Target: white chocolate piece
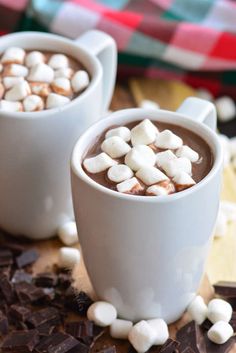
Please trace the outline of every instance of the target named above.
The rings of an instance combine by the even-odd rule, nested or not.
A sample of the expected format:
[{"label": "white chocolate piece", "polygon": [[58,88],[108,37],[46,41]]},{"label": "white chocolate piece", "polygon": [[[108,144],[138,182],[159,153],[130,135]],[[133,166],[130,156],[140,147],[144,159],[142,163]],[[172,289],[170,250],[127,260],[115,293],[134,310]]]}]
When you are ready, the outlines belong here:
[{"label": "white chocolate piece", "polygon": [[228,227],[228,223],[226,214],[220,208],[217,217],[215,226],[214,235],[216,237],[222,237],[226,235]]},{"label": "white chocolate piece", "polygon": [[119,319],[115,319],[110,326],[110,333],[111,337],[118,339],[128,339],[128,335],[133,325],[133,324],[131,321]]},{"label": "white chocolate piece", "polygon": [[166,323],[163,319],[149,319],[151,320],[147,320],[147,322],[155,332],[156,334],[156,338],[154,342],[154,345],[162,345],[166,342],[169,337],[169,333],[167,324]]},{"label": "white chocolate piece", "polygon": [[22,65],[18,64],[13,64],[6,66],[4,70],[4,75],[5,77],[9,76],[24,77],[28,76],[29,71],[28,68]]},{"label": "white chocolate piece", "polygon": [[154,166],[156,161],[156,157],[155,154],[151,148],[145,145],[137,145],[130,150],[125,157],[125,164],[129,166],[133,171],[137,171],[141,168],[145,166]]},{"label": "white chocolate piece", "polygon": [[31,82],[30,85],[32,93],[40,96],[44,98],[49,96],[48,95],[51,93],[51,89],[48,83],[38,82]]},{"label": "white chocolate piece", "polygon": [[131,141],[133,146],[140,145],[147,145],[152,143],[155,141],[158,130],[156,126],[148,119],[145,119],[137,125],[131,129]]},{"label": "white chocolate piece", "polygon": [[157,135],[155,143],[155,146],[162,149],[177,149],[181,147],[183,143],[183,140],[178,136],[171,131],[169,130],[164,130]]},{"label": "white chocolate piece", "polygon": [[208,307],[208,318],[212,323],[216,323],[218,321],[222,321],[229,322],[232,316],[232,311],[233,311],[231,306],[229,303],[222,299],[220,299],[216,298],[218,299],[213,299],[209,302]]},{"label": "white chocolate piece", "polygon": [[23,110],[23,106],[21,102],[13,102],[5,100],[0,100],[0,111],[18,112],[24,111]]},{"label": "white chocolate piece", "polygon": [[78,249],[69,247],[61,247],[59,250],[59,254],[58,263],[60,267],[69,268],[73,268],[74,266],[75,265],[79,263],[81,257],[80,252]]},{"label": "white chocolate piece", "polygon": [[88,319],[92,321],[97,325],[103,327],[109,326],[110,325],[116,320],[117,316],[117,312],[115,307],[111,304],[107,302],[102,301],[98,301],[94,303],[88,308],[87,315]]},{"label": "white chocolate piece", "polygon": [[11,88],[16,84],[24,81],[24,78],[20,76],[18,77],[10,76],[8,77],[3,77],[3,84],[5,88],[6,90],[7,88],[7,90]]},{"label": "white chocolate piece", "polygon": [[68,221],[59,227],[57,231],[58,235],[58,236],[63,243],[64,244],[68,246],[74,245],[74,244],[78,243],[78,234],[76,224],[74,221]]},{"label": "white chocolate piece", "polygon": [[192,186],[196,184],[196,183],[191,177],[188,173],[181,171],[177,173],[176,173],[173,179],[173,180],[176,184],[182,188],[183,187],[187,187],[185,188]]},{"label": "white chocolate piece", "polygon": [[142,100],[140,104],[139,105],[140,108],[147,109],[160,109],[160,107],[158,103],[151,100]]},{"label": "white chocolate piece", "polygon": [[83,164],[85,168],[89,173],[93,173],[93,174],[102,172],[111,167],[117,164],[117,161],[114,160],[109,156],[105,153],[103,152],[94,157],[88,158],[83,161]]},{"label": "white chocolate piece", "polygon": [[44,109],[44,103],[41,97],[36,95],[28,95],[23,101],[23,106],[25,111],[30,112],[36,111],[40,111]]},{"label": "white chocolate piece", "polygon": [[134,178],[128,179],[116,185],[117,189],[118,192],[125,193],[130,193],[134,194],[138,193],[138,192],[143,190],[143,188],[139,182],[138,182],[137,178],[133,177]]},{"label": "white chocolate piece", "polygon": [[152,185],[165,180],[168,180],[168,177],[162,172],[158,169],[152,166],[146,166],[148,167],[144,167],[140,168],[136,174],[136,177],[139,178],[142,182],[148,186]]},{"label": "white chocolate piece", "polygon": [[62,78],[56,78],[51,84],[51,86],[54,92],[58,94],[66,96],[70,96],[72,93],[71,84],[69,79],[61,77]]},{"label": "white chocolate piece", "polygon": [[39,51],[33,51],[27,54],[25,59],[25,63],[28,68],[30,68],[38,64],[43,63],[45,62],[45,58],[44,54]]},{"label": "white chocolate piece", "polygon": [[161,167],[161,169],[163,165],[167,162],[173,159],[177,159],[176,155],[171,151],[169,150],[165,150],[167,151],[160,152],[156,154],[156,160],[157,166]]},{"label": "white chocolate piece", "polygon": [[22,48],[18,47],[11,47],[7,49],[6,49],[1,59],[1,63],[4,64],[14,64],[12,63],[19,64],[23,64],[25,55],[25,51]]},{"label": "white chocolate piece", "polygon": [[89,76],[87,72],[83,70],[78,70],[73,76],[71,82],[72,88],[75,93],[78,93],[86,88],[89,84]]},{"label": "white chocolate piece", "polygon": [[107,131],[105,136],[106,140],[107,138],[117,136],[121,138],[126,142],[129,142],[131,138],[131,134],[130,130],[126,127],[124,126],[120,126],[122,127],[115,128]]},{"label": "white chocolate piece", "polygon": [[179,157],[185,157],[189,159],[192,163],[197,162],[199,158],[199,154],[187,145],[182,145],[176,152],[176,156]]},{"label": "white chocolate piece", "polygon": [[44,63],[41,63],[34,66],[30,69],[30,74],[29,72],[28,80],[32,82],[41,82],[50,83],[53,81],[54,77],[54,72],[52,68],[48,65]]},{"label": "white chocolate piece", "polygon": [[208,310],[207,306],[204,301],[202,297],[198,295],[192,300],[187,309],[187,311],[191,318],[193,320],[199,325],[200,325],[206,320],[208,312]]},{"label": "white chocolate piece", "polygon": [[175,177],[178,173],[183,172],[187,172],[185,173],[191,174],[192,170],[192,166],[190,160],[184,157],[179,158],[170,160],[162,165],[162,167],[166,173],[169,177]]},{"label": "white chocolate piece", "polygon": [[156,333],[153,328],[149,325],[147,321],[142,320],[133,326],[130,331],[128,335],[128,338],[130,342],[135,349],[138,353],[143,353],[149,350],[154,343],[156,339]]},{"label": "white chocolate piece", "polygon": [[114,158],[119,158],[127,154],[131,149],[131,147],[121,138],[117,136],[113,136],[115,137],[111,137],[103,141],[103,142],[101,145],[101,149],[111,157]]},{"label": "white chocolate piece", "polygon": [[69,62],[67,56],[63,54],[53,54],[50,58],[48,62],[48,64],[51,68],[56,69],[67,68],[69,64]]},{"label": "white chocolate piece", "polygon": [[50,93],[47,98],[46,101],[46,107],[47,109],[56,108],[63,106],[66,104],[68,104],[70,101],[71,100],[67,97],[60,95],[59,95],[55,93]]},{"label": "white chocolate piece", "polygon": [[215,100],[215,104],[217,111],[218,120],[221,122],[226,122],[232,120],[236,115],[236,108],[234,100],[231,97],[227,96],[223,96]]},{"label": "white chocolate piece", "polygon": [[204,88],[201,88],[196,91],[197,95],[198,98],[199,96],[199,98],[211,101],[215,100],[214,99],[214,98],[211,92],[208,90]]},{"label": "white chocolate piece", "polygon": [[109,169],[107,175],[108,177],[112,182],[119,183],[133,177],[133,171],[127,166],[123,164],[119,164],[115,165],[110,168]]},{"label": "white chocolate piece", "polygon": [[68,67],[64,68],[61,68],[57,70],[55,70],[54,75],[55,78],[59,78],[63,77],[69,79],[71,79],[74,73],[73,69],[72,69]]},{"label": "white chocolate piece", "polygon": [[31,90],[29,85],[27,81],[23,81],[23,82],[18,83],[11,88],[11,89],[6,92],[5,96],[5,100],[12,101],[18,101],[22,100],[26,97],[31,93]]},{"label": "white chocolate piece", "polygon": [[223,344],[229,340],[233,335],[234,334],[232,326],[228,323],[224,321],[219,321],[213,325],[209,330],[207,334],[208,338],[213,342],[217,344]]}]

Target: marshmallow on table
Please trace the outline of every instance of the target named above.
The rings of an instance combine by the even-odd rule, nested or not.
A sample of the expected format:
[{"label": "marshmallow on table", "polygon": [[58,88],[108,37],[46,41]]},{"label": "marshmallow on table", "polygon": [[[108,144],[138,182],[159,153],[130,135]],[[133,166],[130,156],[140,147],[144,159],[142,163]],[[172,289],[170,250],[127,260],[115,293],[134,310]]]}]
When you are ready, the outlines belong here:
[{"label": "marshmallow on table", "polygon": [[28,112],[39,111],[43,110],[44,106],[44,103],[41,97],[36,95],[29,95],[23,100],[23,104],[24,110]]},{"label": "marshmallow on table", "polygon": [[51,83],[51,86],[54,92],[58,94],[66,96],[70,96],[72,93],[70,80],[66,78],[60,77],[60,78],[53,79],[55,80]]},{"label": "marshmallow on table", "polygon": [[199,154],[187,145],[182,145],[176,152],[176,156],[179,157],[184,157],[188,158],[192,163],[197,162],[199,158]]},{"label": "marshmallow on table", "polygon": [[59,257],[58,262],[60,267],[68,268],[72,268],[77,264],[80,262],[81,255],[79,250],[75,248],[65,247],[61,247],[59,250]]},{"label": "marshmallow on table", "polygon": [[116,165],[115,165],[110,168],[109,169],[107,173],[108,179],[112,181],[112,182],[119,183],[133,177],[133,171],[127,166],[123,164],[118,164]]},{"label": "marshmallow on table", "polygon": [[177,149],[181,147],[183,143],[182,139],[171,131],[169,130],[165,130],[159,133],[158,132],[155,142],[155,146],[162,149]]},{"label": "marshmallow on table", "polygon": [[111,304],[107,302],[102,301],[98,301],[94,303],[88,308],[87,315],[88,319],[92,321],[97,325],[103,327],[109,326],[110,325],[116,320],[117,316],[117,312],[115,307]]},{"label": "marshmallow on table", "polygon": [[63,106],[66,104],[68,104],[70,101],[71,100],[67,97],[60,95],[59,95],[55,93],[50,93],[47,98],[46,101],[46,107],[47,109],[56,108]]},{"label": "marshmallow on table", "polygon": [[154,329],[149,325],[147,321],[142,320],[133,326],[130,331],[128,335],[128,338],[130,342],[135,349],[138,353],[143,353],[149,350],[154,343],[156,339],[156,333]]},{"label": "marshmallow on table", "polygon": [[94,173],[99,173],[117,164],[117,161],[114,160],[109,156],[105,153],[103,152],[94,157],[88,158],[87,158],[83,161],[83,165],[88,172],[91,173],[96,174]]},{"label": "marshmallow on table", "polygon": [[28,68],[22,65],[18,64],[12,64],[7,66],[6,66],[4,70],[4,76],[19,76],[24,77],[28,76],[29,71]]},{"label": "marshmallow on table", "polygon": [[196,184],[196,183],[191,177],[189,174],[183,171],[181,171],[176,173],[173,179],[173,181],[176,185],[175,186],[178,192],[179,191],[180,191],[190,187]]},{"label": "marshmallow on table", "polygon": [[160,108],[159,104],[151,100],[142,100],[139,105],[140,108],[147,109],[160,109]]},{"label": "marshmallow on table", "polygon": [[38,51],[32,51],[26,55],[25,62],[26,66],[29,68],[38,64],[43,63],[45,62],[45,58],[44,54]]},{"label": "marshmallow on table", "polygon": [[31,90],[29,85],[27,81],[23,81],[23,82],[18,83],[11,88],[11,89],[6,92],[5,96],[5,100],[13,101],[17,101],[22,100],[26,97],[31,93]]},{"label": "marshmallow on table", "polygon": [[74,245],[74,244],[78,243],[78,234],[76,224],[74,221],[68,221],[59,227],[57,231],[58,235],[58,236],[63,243],[68,246]]},{"label": "marshmallow on table", "polygon": [[147,166],[139,169],[137,173],[136,171],[136,177],[140,179],[143,183],[149,186],[165,180],[168,180],[168,177],[162,172],[158,169],[152,166]]},{"label": "marshmallow on table", "polygon": [[148,119],[145,119],[137,125],[131,129],[131,141],[133,146],[140,145],[147,145],[152,143],[155,141],[158,130],[156,126]]},{"label": "marshmallow on table", "polygon": [[166,323],[163,319],[159,319],[159,318],[157,319],[153,319],[147,320],[147,322],[155,332],[156,334],[156,338],[153,344],[156,345],[162,345],[166,342],[169,337],[169,333],[167,324]]},{"label": "marshmallow on table", "polygon": [[181,158],[172,159],[163,164],[162,167],[169,177],[175,177],[178,173],[183,172],[187,172],[185,173],[191,174],[192,170],[192,166],[190,160],[184,157],[179,157]]},{"label": "marshmallow on table", "polygon": [[53,81],[54,77],[54,72],[52,68],[48,65],[44,63],[41,63],[34,66],[30,69],[30,74],[29,72],[28,80],[32,82],[41,82],[50,83]]},{"label": "marshmallow on table", "polygon": [[105,135],[106,140],[107,138],[117,136],[121,138],[126,142],[129,142],[131,138],[131,133],[129,129],[127,127],[123,126],[121,127],[115,128],[107,131]]},{"label": "marshmallow on table", "polygon": [[193,320],[199,325],[200,325],[206,320],[208,311],[207,305],[205,303],[202,297],[198,295],[198,296],[195,297],[189,305],[187,309],[187,311],[189,314],[192,320]]},{"label": "marshmallow on table", "polygon": [[131,321],[119,319],[115,319],[110,326],[110,333],[111,337],[118,339],[127,339],[128,337],[128,335],[133,325],[133,324]]},{"label": "marshmallow on table", "polygon": [[220,209],[219,210],[217,217],[215,226],[214,235],[216,237],[222,237],[226,235],[227,231],[228,223],[226,214]]},{"label": "marshmallow on table", "polygon": [[208,318],[212,323],[216,323],[218,321],[222,321],[229,322],[232,316],[232,311],[233,311],[231,306],[229,303],[222,299],[213,299],[209,302],[208,307]]},{"label": "marshmallow on table", "polygon": [[89,76],[87,72],[83,70],[78,70],[73,76],[71,82],[72,88],[75,93],[77,93],[81,91],[86,88],[89,84]]},{"label": "marshmallow on table", "polygon": [[177,159],[176,155],[171,151],[169,150],[161,152],[160,152],[156,154],[156,162],[159,167],[160,167],[164,166],[162,165],[169,161],[173,159]]},{"label": "marshmallow on table", "polygon": [[148,166],[154,166],[156,161],[156,157],[155,154],[151,148],[145,145],[137,145],[130,150],[125,157],[125,164],[129,166],[133,171],[138,171],[141,167]]},{"label": "marshmallow on table", "polygon": [[32,93],[38,95],[42,97],[46,97],[51,93],[51,89],[48,83],[38,82],[30,82],[30,85]]},{"label": "marshmallow on table", "polygon": [[25,55],[25,51],[21,48],[17,47],[11,47],[7,49],[6,49],[1,59],[1,63],[4,64],[14,64],[12,63],[19,64],[23,64]]},{"label": "marshmallow on table", "polygon": [[15,84],[20,83],[24,81],[24,78],[20,76],[18,77],[11,76],[7,77],[3,77],[3,84],[6,89],[8,89],[12,88]]},{"label": "marshmallow on table", "polygon": [[227,96],[223,96],[215,100],[215,105],[217,110],[217,114],[219,121],[224,122],[226,122],[232,120],[236,115],[236,108],[234,100],[231,97]]},{"label": "marshmallow on table", "polygon": [[54,69],[56,69],[67,68],[69,64],[68,57],[63,54],[53,54],[50,58],[48,62],[48,65]]},{"label": "marshmallow on table", "polygon": [[0,100],[0,111],[18,112],[24,111],[23,110],[23,106],[21,102],[15,102],[4,100]]},{"label": "marshmallow on table", "polygon": [[134,178],[128,179],[116,185],[118,192],[131,194],[136,194],[143,190],[143,188],[139,182],[138,182],[137,178],[133,177]]},{"label": "marshmallow on table", "polygon": [[121,138],[117,136],[112,136],[114,137],[110,137],[107,139],[105,139],[101,145],[101,147],[102,151],[106,152],[110,157],[115,158],[119,158],[127,154],[131,149],[131,147]]},{"label": "marshmallow on table", "polygon": [[207,334],[208,338],[213,342],[217,344],[223,344],[226,342],[233,336],[234,332],[232,326],[228,323],[224,321],[219,321],[213,325],[209,330]]}]

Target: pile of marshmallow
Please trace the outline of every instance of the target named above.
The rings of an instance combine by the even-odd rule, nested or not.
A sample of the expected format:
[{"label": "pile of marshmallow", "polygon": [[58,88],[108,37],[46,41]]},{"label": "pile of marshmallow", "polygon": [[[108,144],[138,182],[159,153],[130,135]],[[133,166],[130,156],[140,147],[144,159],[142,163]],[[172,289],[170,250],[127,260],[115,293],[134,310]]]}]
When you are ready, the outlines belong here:
[{"label": "pile of marshmallow", "polygon": [[[131,129],[124,126],[119,127],[106,131],[105,138],[101,145],[101,153],[91,158],[87,158],[83,161],[83,165],[86,171],[93,174],[107,171],[107,176],[110,181],[115,184],[117,192],[132,194],[145,194],[148,196],[156,196],[165,195],[180,191],[192,186],[196,183],[192,178],[192,163],[200,163],[199,154],[188,146],[183,144],[183,140],[178,136],[169,130],[164,130],[160,132],[156,126],[147,118]],[[119,162],[122,157],[124,163]]]},{"label": "pile of marshmallow", "polygon": [[0,73],[1,77],[0,88],[0,110],[15,112],[23,111],[30,112],[60,107],[70,102],[73,96],[77,95],[89,85],[89,76],[87,72],[83,70],[75,72],[70,66],[70,60],[65,54],[52,54],[46,63],[46,57],[41,51],[32,51],[27,53],[22,48],[14,47],[9,47],[2,55],[0,61]]}]

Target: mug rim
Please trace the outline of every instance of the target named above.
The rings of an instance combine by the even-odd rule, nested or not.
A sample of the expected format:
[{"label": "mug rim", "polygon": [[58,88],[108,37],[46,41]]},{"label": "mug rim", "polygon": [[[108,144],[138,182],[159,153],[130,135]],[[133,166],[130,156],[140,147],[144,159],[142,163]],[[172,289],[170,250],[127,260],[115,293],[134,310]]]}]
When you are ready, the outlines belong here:
[{"label": "mug rim", "polygon": [[[88,185],[97,191],[112,197],[136,202],[157,202],[164,203],[177,200],[189,195],[195,191],[199,190],[207,184],[223,165],[223,153],[222,148],[215,132],[203,123],[194,120],[186,115],[162,109],[154,110],[156,109],[130,108],[117,111],[112,113],[108,116],[89,127],[80,137],[77,141],[73,149],[71,157],[71,171],[75,174],[76,178],[79,178]],[[174,125],[180,125],[192,131],[194,130],[188,125],[192,125],[205,132],[211,140],[208,144],[211,142],[210,148],[214,156],[214,159],[212,167],[208,174],[201,180],[190,188],[168,195],[163,195],[156,197],[152,196],[136,195],[121,193],[110,189],[98,183],[86,174],[82,167],[81,159],[79,163],[78,160],[77,154],[80,155],[80,160],[86,152],[86,148],[81,147],[85,141],[89,141],[91,143],[92,138],[96,138],[98,136],[106,129],[113,125],[120,124],[117,122],[123,118],[121,117],[126,117],[124,124],[135,121],[142,121],[147,115],[155,115],[155,121],[164,121],[168,117],[174,116],[175,120],[171,122]],[[143,116],[141,119],[137,116],[139,114]],[[215,152],[213,151],[212,144],[214,145]],[[158,113],[162,115],[162,117],[158,117]],[[153,121],[153,116],[149,118]],[[102,126],[102,130],[97,129]],[[199,131],[195,133],[199,136]],[[96,130],[100,131],[96,134]]]},{"label": "mug rim", "polygon": [[[35,37],[43,37],[46,39],[59,41],[60,42],[75,47],[86,56],[87,60],[89,60],[94,69],[94,73],[92,77],[88,87],[78,96],[73,99],[67,104],[63,105],[64,106],[48,109],[44,109],[40,111],[30,112],[12,112],[1,110],[0,114],[12,119],[16,118],[26,120],[31,119],[42,118],[46,116],[50,115],[65,111],[69,108],[74,105],[79,101],[83,100],[89,95],[91,90],[96,86],[102,74],[100,65],[98,60],[95,56],[91,55],[88,51],[81,47],[77,44],[76,39],[70,39],[63,36],[51,33],[42,32],[34,31],[23,31],[21,32],[17,32],[4,35],[0,38],[0,50],[1,48],[1,42],[9,38],[20,37],[24,36],[26,40],[32,37],[35,39]],[[31,116],[33,112],[33,117]]]}]

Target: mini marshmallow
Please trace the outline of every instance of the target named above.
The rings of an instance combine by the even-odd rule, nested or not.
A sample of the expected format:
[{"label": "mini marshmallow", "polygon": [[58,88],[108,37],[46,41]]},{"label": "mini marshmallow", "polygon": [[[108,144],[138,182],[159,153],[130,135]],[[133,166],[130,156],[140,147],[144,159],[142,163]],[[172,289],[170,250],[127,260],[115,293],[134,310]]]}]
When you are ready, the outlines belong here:
[{"label": "mini marshmallow", "polygon": [[28,68],[30,68],[38,64],[44,63],[45,61],[45,57],[42,52],[37,51],[33,51],[27,54],[25,59],[25,63]]},{"label": "mini marshmallow", "polygon": [[162,196],[167,195],[169,194],[168,189],[164,187],[157,184],[158,185],[153,185],[147,188],[146,193],[147,196]]},{"label": "mini marshmallow", "polygon": [[51,56],[48,62],[48,65],[54,69],[56,69],[67,68],[69,64],[68,57],[63,54],[55,54]]},{"label": "mini marshmallow", "polygon": [[111,182],[119,183],[133,177],[133,171],[127,166],[123,164],[118,164],[116,165],[115,165],[110,168],[109,169],[107,175],[109,180],[113,181]]},{"label": "mini marshmallow", "polygon": [[63,243],[68,246],[74,245],[74,244],[78,243],[78,234],[76,224],[74,221],[68,221],[59,227],[57,231],[58,235],[58,236]]},{"label": "mini marshmallow", "polygon": [[67,67],[68,68],[61,68],[57,70],[55,70],[54,75],[55,78],[59,78],[63,77],[69,79],[71,79],[74,73],[74,72],[71,68]]},{"label": "mini marshmallow", "polygon": [[160,109],[160,107],[158,103],[151,100],[142,100],[139,105],[140,108],[147,109]]},{"label": "mini marshmallow", "polygon": [[187,309],[187,311],[191,318],[193,320],[199,325],[200,325],[206,320],[208,311],[207,305],[205,303],[202,297],[198,295],[192,300]]},{"label": "mini marshmallow", "polygon": [[128,335],[128,338],[130,342],[135,349],[138,353],[143,353],[149,350],[154,343],[156,339],[156,333],[154,329],[146,321],[142,320],[133,326],[130,331]]},{"label": "mini marshmallow", "polygon": [[23,111],[23,106],[21,102],[13,102],[5,100],[0,100],[0,110],[3,111],[15,112],[19,112]]},{"label": "mini marshmallow", "polygon": [[162,167],[169,177],[175,177],[178,173],[183,172],[185,172],[191,175],[192,167],[190,160],[184,157],[180,157],[180,158],[170,160],[165,163],[163,163]]},{"label": "mini marshmallow", "polygon": [[227,96],[223,96],[215,100],[215,105],[217,110],[217,114],[219,121],[224,122],[226,122],[232,120],[236,115],[236,108],[234,100],[231,97]]},{"label": "mini marshmallow", "polygon": [[171,151],[169,150],[161,152],[160,152],[156,154],[156,162],[158,166],[162,168],[163,164],[164,164],[169,161],[173,159],[177,159],[176,155]]},{"label": "mini marshmallow", "polygon": [[41,82],[50,83],[53,81],[54,77],[54,72],[52,68],[48,65],[44,63],[41,63],[34,66],[30,69],[30,74],[29,72],[28,80],[32,82]]},{"label": "mini marshmallow", "polygon": [[118,339],[128,339],[128,335],[133,325],[134,324],[130,321],[127,320],[115,319],[110,326],[110,333],[111,337]]},{"label": "mini marshmallow", "polygon": [[226,214],[220,209],[219,210],[217,217],[215,226],[214,235],[216,237],[222,237],[226,235],[228,226],[227,222],[228,223]]},{"label": "mini marshmallow", "polygon": [[71,100],[67,97],[60,95],[59,95],[55,93],[50,93],[47,98],[46,101],[46,107],[47,109],[56,108],[63,106],[66,104],[68,104],[70,101]]},{"label": "mini marshmallow", "polygon": [[19,76],[24,77],[28,76],[29,71],[28,68],[22,65],[18,64],[12,64],[7,66],[6,66],[4,70],[4,75],[5,77],[10,76],[14,76],[18,77]]},{"label": "mini marshmallow", "polygon": [[23,104],[24,110],[28,112],[39,111],[43,110],[44,106],[44,103],[41,97],[36,95],[29,95],[23,100]]},{"label": "mini marshmallow", "polygon": [[163,319],[149,319],[151,320],[147,320],[147,322],[155,332],[156,334],[156,338],[153,344],[156,345],[162,345],[166,342],[169,337],[169,333],[167,324],[166,323]]},{"label": "mini marshmallow", "polygon": [[121,138],[117,136],[114,136],[107,139],[105,139],[101,145],[101,147],[102,151],[106,152],[110,157],[115,158],[119,158],[127,154],[131,149],[131,147]]},{"label": "mini marshmallow", "polygon": [[162,172],[158,169],[152,166],[148,166],[140,168],[136,174],[136,177],[140,179],[143,183],[149,186],[157,183],[161,181],[168,180],[168,177]]},{"label": "mini marshmallow", "polygon": [[209,302],[208,307],[208,318],[212,323],[216,323],[218,321],[222,321],[229,322],[232,316],[232,311],[233,311],[231,306],[229,303],[222,299],[213,299]]},{"label": "mini marshmallow", "polygon": [[59,254],[58,263],[60,267],[67,268],[73,268],[74,266],[80,262],[81,255],[79,250],[75,248],[65,247],[61,247],[59,250]]},{"label": "mini marshmallow", "polygon": [[77,93],[85,89],[89,84],[89,76],[87,72],[83,70],[78,70],[73,76],[71,82],[72,88],[75,93]]},{"label": "mini marshmallow", "polygon": [[31,81],[30,85],[32,93],[40,96],[45,98],[46,97],[51,93],[51,89],[48,83],[32,82]]},{"label": "mini marshmallow", "polygon": [[145,166],[154,166],[156,161],[156,157],[155,154],[151,148],[145,145],[137,145],[130,150],[125,157],[125,164],[129,166],[133,171],[137,171],[141,168]]},{"label": "mini marshmallow", "polygon": [[176,156],[179,157],[184,157],[188,158],[192,163],[197,162],[199,158],[199,154],[187,145],[182,145],[176,152]]},{"label": "mini marshmallow", "polygon": [[155,141],[158,130],[156,126],[148,119],[145,119],[133,128],[132,127],[131,134],[131,141],[133,146],[140,145],[147,145],[152,143]]},{"label": "mini marshmallow", "polygon": [[224,156],[224,167],[228,166],[230,163],[231,155],[230,144],[230,140],[226,135],[220,134],[219,133],[218,138],[220,143],[222,147]]},{"label": "mini marshmallow", "polygon": [[196,91],[197,95],[198,98],[199,96],[199,98],[211,101],[215,100],[214,99],[214,98],[211,92],[206,89],[202,88],[201,88]]},{"label": "mini marshmallow", "polygon": [[70,96],[72,93],[70,81],[69,79],[61,77],[62,78],[56,78],[51,84],[51,86],[54,92],[58,94],[66,96]]},{"label": "mini marshmallow", "polygon": [[103,152],[94,157],[88,158],[83,161],[83,165],[88,172],[91,173],[96,174],[94,173],[99,173],[117,164],[117,161],[114,160],[109,156],[105,153]]},{"label": "mini marshmallow", "polygon": [[181,147],[183,143],[182,139],[171,131],[169,130],[164,130],[157,135],[156,139],[155,144],[158,148],[165,149],[177,149]]},{"label": "mini marshmallow", "polygon": [[179,191],[183,190],[192,186],[196,184],[196,183],[191,177],[188,173],[180,171],[181,172],[176,173],[173,179],[173,181],[176,185],[176,189]]},{"label": "mini marshmallow", "polygon": [[128,179],[116,185],[118,192],[124,193],[128,193],[136,194],[143,190],[143,188],[139,182],[138,182],[137,178],[133,177],[134,178]]},{"label": "mini marshmallow", "polygon": [[19,76],[20,77],[13,77],[15,76],[11,77],[11,76],[9,77],[3,77],[3,83],[6,89],[8,89],[12,88],[15,84],[20,83],[24,81],[24,78]]},{"label": "mini marshmallow", "polygon": [[115,128],[107,131],[105,136],[106,140],[107,138],[117,136],[121,138],[126,142],[129,142],[131,138],[131,132],[127,127],[123,126],[121,127]]},{"label": "mini marshmallow", "polygon": [[29,85],[27,81],[23,81],[23,82],[18,83],[11,88],[11,89],[6,92],[5,96],[5,100],[12,101],[17,101],[22,100],[26,97],[31,93],[31,90]]},{"label": "mini marshmallow", "polygon": [[3,55],[1,59],[2,64],[14,64],[12,63],[19,64],[23,64],[25,55],[25,51],[21,48],[17,47],[11,47],[7,49],[6,50]]},{"label": "mini marshmallow", "polygon": [[208,338],[213,342],[217,344],[223,344],[229,340],[233,335],[234,334],[232,326],[228,323],[224,321],[219,321],[213,325],[209,330],[207,334]]},{"label": "mini marshmallow", "polygon": [[117,316],[117,312],[115,307],[111,304],[107,302],[103,301],[98,301],[94,303],[88,308],[87,314],[87,318],[92,321],[97,325],[103,327],[105,327],[110,325],[116,320]]}]

